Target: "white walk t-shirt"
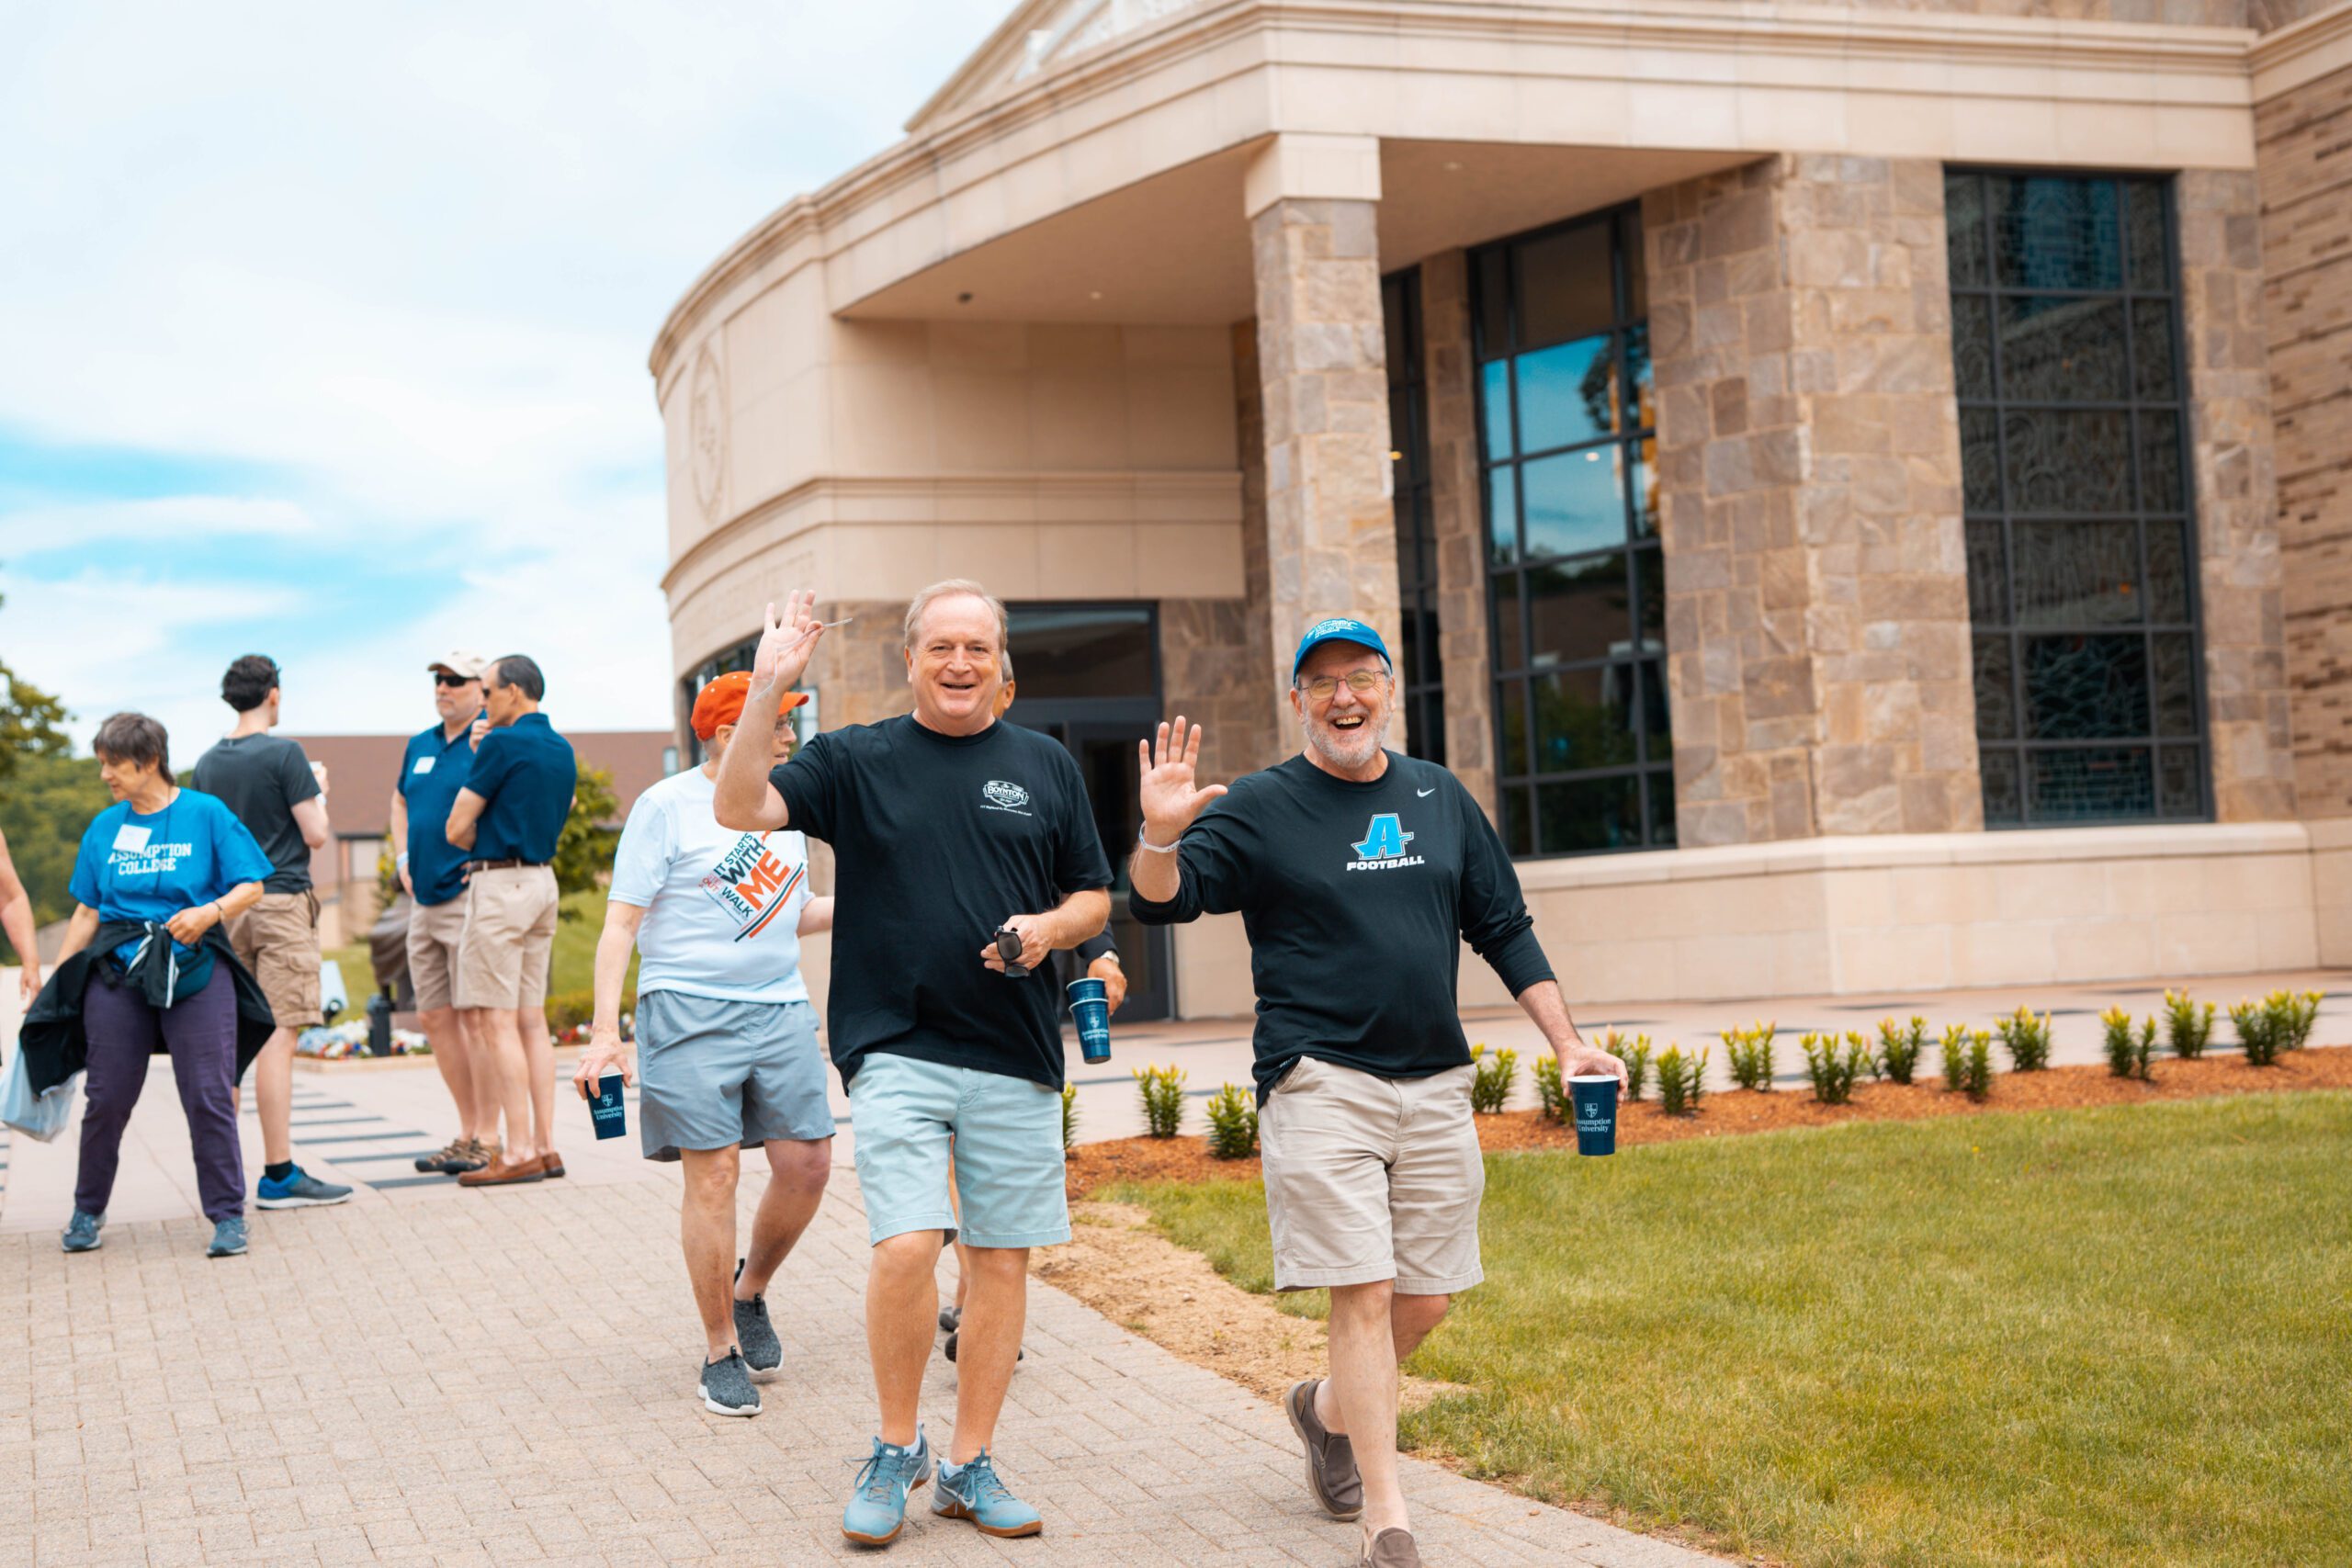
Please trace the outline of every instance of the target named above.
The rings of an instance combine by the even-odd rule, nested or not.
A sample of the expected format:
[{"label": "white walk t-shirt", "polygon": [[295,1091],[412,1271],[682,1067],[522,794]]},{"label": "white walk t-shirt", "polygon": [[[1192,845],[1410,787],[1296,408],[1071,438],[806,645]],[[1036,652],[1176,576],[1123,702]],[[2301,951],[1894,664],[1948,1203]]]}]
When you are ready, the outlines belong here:
[{"label": "white walk t-shirt", "polygon": [[806,1001],[808,994],[800,972],[797,921],[808,898],[806,840],[798,831],[741,832],[718,826],[714,814],[715,784],[695,767],[647,788],[633,806],[619,840],[610,887],[611,899],[647,909],[638,934],[639,993],[666,990],[720,999],[765,1002]]}]

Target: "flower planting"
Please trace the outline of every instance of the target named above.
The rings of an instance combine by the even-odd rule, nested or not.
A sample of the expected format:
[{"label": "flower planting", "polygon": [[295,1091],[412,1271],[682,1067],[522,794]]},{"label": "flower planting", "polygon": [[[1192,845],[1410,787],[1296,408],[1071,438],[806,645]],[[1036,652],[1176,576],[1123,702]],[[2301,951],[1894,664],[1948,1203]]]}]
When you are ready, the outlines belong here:
[{"label": "flower planting", "polygon": [[2048,1013],[2037,1017],[2030,1008],[2021,1005],[2013,1014],[1996,1021],[1996,1028],[2011,1061],[2012,1070],[2021,1072],[2042,1070],[2047,1067],[2051,1048],[2051,1021]]},{"label": "flower planting", "polygon": [[1661,1110],[1668,1116],[1695,1115],[1704,1089],[1704,1077],[1711,1052],[1703,1047],[1694,1055],[1683,1053],[1678,1045],[1670,1043],[1657,1060]]},{"label": "flower planting", "polygon": [[1246,1158],[1256,1151],[1258,1115],[1252,1094],[1227,1081],[1205,1104],[1210,1128],[1207,1136],[1208,1152],[1216,1158],[1228,1160]]},{"label": "flower planting", "polygon": [[1133,1068],[1132,1075],[1138,1086],[1148,1133],[1153,1138],[1169,1139],[1178,1135],[1184,1107],[1183,1085],[1186,1076],[1183,1069],[1174,1066]]},{"label": "flower planting", "polygon": [[1871,1071],[1876,1056],[1860,1032],[1849,1032],[1841,1037],[1830,1032],[1805,1032],[1800,1041],[1816,1100],[1826,1105],[1849,1104],[1856,1082],[1865,1073]]},{"label": "flower planting", "polygon": [[1773,1066],[1773,1039],[1776,1024],[1759,1021],[1745,1029],[1734,1028],[1721,1032],[1720,1037],[1726,1047],[1728,1066],[1736,1084],[1741,1089],[1769,1092],[1772,1089]]},{"label": "flower planting", "polygon": [[2187,1060],[2194,1060],[2202,1056],[2210,1042],[2215,1020],[2216,1007],[2212,1002],[2197,1003],[2186,993],[2166,989],[2164,999],[2166,1044],[2175,1055]]},{"label": "flower planting", "polygon": [[1515,1083],[1518,1059],[1515,1050],[1505,1049],[1488,1056],[1487,1046],[1482,1043],[1473,1047],[1474,1075],[1471,1096],[1474,1113],[1498,1114],[1505,1109]]},{"label": "flower planting", "polygon": [[2136,1029],[2127,1010],[2116,1005],[2099,1014],[2103,1031],[2103,1048],[2109,1071],[2113,1076],[2153,1082],[2151,1060],[2159,1025],[2152,1014]]},{"label": "flower planting", "polygon": [[1892,1082],[1900,1085],[1910,1085],[1927,1043],[1928,1022],[1924,1017],[1915,1015],[1903,1026],[1890,1017],[1878,1024],[1879,1043],[1874,1071]]}]

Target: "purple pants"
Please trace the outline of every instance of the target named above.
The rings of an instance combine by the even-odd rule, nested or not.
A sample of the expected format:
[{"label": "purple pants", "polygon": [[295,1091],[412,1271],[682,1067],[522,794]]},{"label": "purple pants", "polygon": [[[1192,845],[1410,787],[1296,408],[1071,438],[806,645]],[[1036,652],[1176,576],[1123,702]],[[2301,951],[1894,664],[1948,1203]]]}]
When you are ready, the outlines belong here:
[{"label": "purple pants", "polygon": [[86,1073],[75,1208],[87,1213],[104,1214],[117,1177],[121,1139],[141,1093],[158,1039],[168,1051],[188,1128],[204,1213],[214,1222],[243,1214],[244,1189],[237,1118],[237,1009],[234,983],[225,964],[218,964],[203,989],[158,1012],[131,987],[113,987],[93,976],[85,993],[84,1019],[87,1039]]}]

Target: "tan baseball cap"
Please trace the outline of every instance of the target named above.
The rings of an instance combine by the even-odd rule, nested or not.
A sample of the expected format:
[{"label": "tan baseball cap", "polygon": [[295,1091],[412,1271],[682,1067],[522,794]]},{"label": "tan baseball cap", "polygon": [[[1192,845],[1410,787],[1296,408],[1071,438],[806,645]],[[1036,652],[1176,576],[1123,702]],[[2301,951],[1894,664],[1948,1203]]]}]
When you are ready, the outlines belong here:
[{"label": "tan baseball cap", "polygon": [[447,671],[469,679],[481,679],[487,670],[491,661],[483,657],[467,650],[458,649],[447,652],[428,665],[428,670],[435,671]]}]

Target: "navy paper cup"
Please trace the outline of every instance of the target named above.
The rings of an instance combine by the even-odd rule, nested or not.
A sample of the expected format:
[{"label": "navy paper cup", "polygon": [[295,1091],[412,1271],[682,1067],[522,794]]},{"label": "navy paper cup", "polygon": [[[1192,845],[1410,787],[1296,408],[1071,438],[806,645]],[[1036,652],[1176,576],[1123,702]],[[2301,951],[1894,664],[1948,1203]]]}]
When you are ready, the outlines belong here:
[{"label": "navy paper cup", "polygon": [[1614,1154],[1619,1082],[1614,1075],[1575,1075],[1569,1079],[1568,1089],[1580,1156],[1606,1156]]},{"label": "navy paper cup", "polygon": [[600,1140],[623,1137],[627,1131],[623,1077],[617,1073],[607,1073],[599,1079],[598,1093],[589,1101],[595,1137]]},{"label": "navy paper cup", "polygon": [[1070,998],[1069,1010],[1078,1029],[1083,1060],[1097,1066],[1110,1059],[1109,1010],[1106,981],[1088,976],[1072,982],[1066,987]]}]

